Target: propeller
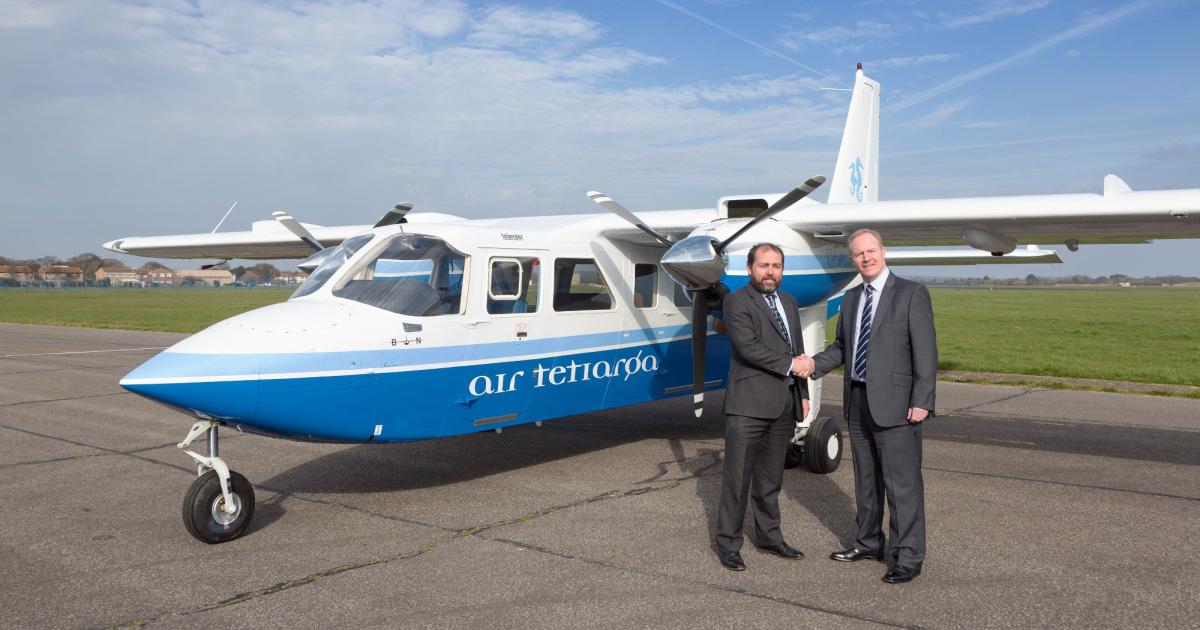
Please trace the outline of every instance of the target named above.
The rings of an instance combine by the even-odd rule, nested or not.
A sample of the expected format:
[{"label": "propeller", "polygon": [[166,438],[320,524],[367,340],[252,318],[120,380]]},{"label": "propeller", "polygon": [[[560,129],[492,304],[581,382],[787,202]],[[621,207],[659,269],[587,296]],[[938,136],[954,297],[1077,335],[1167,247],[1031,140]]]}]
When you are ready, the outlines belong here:
[{"label": "propeller", "polygon": [[704,393],[704,375],[707,334],[707,317],[709,312],[718,310],[728,290],[721,282],[725,272],[724,250],[737,239],[757,225],[801,200],[825,182],[825,176],[815,176],[781,197],[769,207],[720,243],[709,235],[693,235],[674,243],[650,227],[631,212],[603,193],[593,191],[586,193],[594,202],[627,221],[669,248],[660,260],[660,264],[674,280],[688,289],[692,296],[692,323],[693,393],[694,413],[697,418],[702,417]]},{"label": "propeller", "polygon": [[720,281],[725,271],[724,252],[727,247],[757,224],[770,218],[808,195],[826,181],[822,175],[807,180],[800,186],[789,192],[725,240],[718,242],[710,236],[704,235],[691,236],[676,243],[662,258],[662,265],[675,280],[692,289],[692,323],[693,397],[694,413],[697,418],[702,417],[704,394],[704,373],[706,353],[707,319],[709,310],[719,310],[721,302],[728,291]]},{"label": "propeller", "polygon": [[285,212],[281,211],[275,211],[272,216],[278,222],[295,235],[316,252],[319,252],[325,248],[300,222]]},{"label": "propeller", "polygon": [[597,191],[591,191],[586,194],[594,202],[625,220],[657,240],[661,244],[669,248],[674,244],[671,241],[644,223],[631,212],[609,197]]},{"label": "propeller", "polygon": [[407,223],[406,214],[413,209],[413,204],[408,202],[399,202],[373,226],[377,228],[395,224]]},{"label": "propeller", "polygon": [[794,189],[782,197],[732,235],[719,244],[716,251],[719,255],[726,247],[747,231],[759,223],[772,217],[805,197],[825,182],[825,176],[816,176],[807,180],[800,186]]}]

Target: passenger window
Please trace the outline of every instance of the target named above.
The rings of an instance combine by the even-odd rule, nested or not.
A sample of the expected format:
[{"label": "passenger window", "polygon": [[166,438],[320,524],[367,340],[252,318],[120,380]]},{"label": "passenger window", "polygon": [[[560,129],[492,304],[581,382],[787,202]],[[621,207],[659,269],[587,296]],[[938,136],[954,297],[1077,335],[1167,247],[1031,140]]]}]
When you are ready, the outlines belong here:
[{"label": "passenger window", "polygon": [[382,251],[352,275],[332,292],[336,296],[353,300],[403,315],[432,316],[459,313],[462,305],[463,279],[467,259],[439,238],[415,234],[399,234],[394,237]]},{"label": "passenger window", "polygon": [[491,259],[487,308],[489,314],[537,313],[540,269],[539,259],[534,257],[507,257]]},{"label": "passenger window", "polygon": [[613,306],[612,296],[599,268],[593,259],[567,258],[555,260],[553,307],[555,311],[611,310]]},{"label": "passenger window", "polygon": [[691,308],[692,302],[688,295],[686,290],[682,285],[677,282],[672,282],[674,289],[674,305],[682,309]]},{"label": "passenger window", "polygon": [[637,308],[653,308],[656,304],[657,291],[656,289],[658,268],[656,264],[635,264],[634,272],[635,278],[634,283],[633,306]]}]

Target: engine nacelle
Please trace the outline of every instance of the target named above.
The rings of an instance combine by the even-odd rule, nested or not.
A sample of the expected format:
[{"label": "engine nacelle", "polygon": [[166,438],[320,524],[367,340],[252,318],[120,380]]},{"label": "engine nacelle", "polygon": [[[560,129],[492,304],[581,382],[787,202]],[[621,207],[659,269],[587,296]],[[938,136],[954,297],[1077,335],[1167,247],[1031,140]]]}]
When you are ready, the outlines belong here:
[{"label": "engine nacelle", "polygon": [[1016,249],[1017,243],[1015,239],[983,230],[969,228],[964,230],[963,237],[966,243],[976,249],[989,252],[994,256],[1000,256],[1010,253]]}]

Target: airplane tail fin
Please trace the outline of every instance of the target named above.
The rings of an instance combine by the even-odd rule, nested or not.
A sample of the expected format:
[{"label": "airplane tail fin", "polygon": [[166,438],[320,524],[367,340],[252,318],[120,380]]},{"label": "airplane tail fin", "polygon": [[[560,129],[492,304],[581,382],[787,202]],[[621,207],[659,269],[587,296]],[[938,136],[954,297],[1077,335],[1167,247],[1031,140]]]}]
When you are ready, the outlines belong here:
[{"label": "airplane tail fin", "polygon": [[878,202],[879,128],[880,85],[865,76],[859,63],[841,144],[829,191],[828,203]]}]

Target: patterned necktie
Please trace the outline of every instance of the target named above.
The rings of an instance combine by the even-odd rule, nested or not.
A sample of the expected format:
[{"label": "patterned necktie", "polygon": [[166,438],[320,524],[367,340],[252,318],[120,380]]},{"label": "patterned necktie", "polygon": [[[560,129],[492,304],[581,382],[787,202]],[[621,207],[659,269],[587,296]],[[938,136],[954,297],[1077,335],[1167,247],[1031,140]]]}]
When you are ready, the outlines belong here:
[{"label": "patterned necktie", "polygon": [[868,283],[864,289],[865,298],[859,329],[858,339],[856,345],[855,360],[853,368],[853,379],[861,381],[866,381],[866,369],[868,357],[868,346],[870,338],[872,317],[873,299],[873,287]]},{"label": "patterned necktie", "polygon": [[776,319],[779,328],[782,332],[783,336],[789,347],[789,349],[793,349],[791,340],[787,327],[781,314],[776,305],[776,294],[773,293],[765,294],[766,298]]}]

